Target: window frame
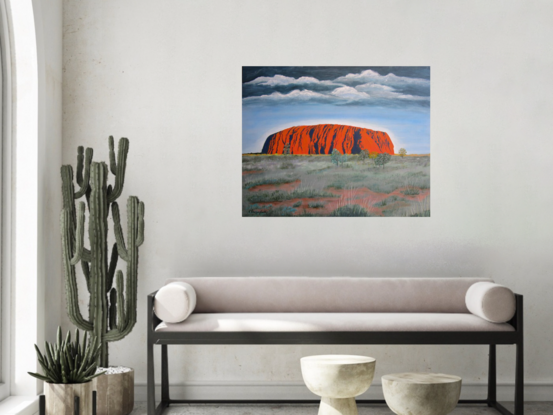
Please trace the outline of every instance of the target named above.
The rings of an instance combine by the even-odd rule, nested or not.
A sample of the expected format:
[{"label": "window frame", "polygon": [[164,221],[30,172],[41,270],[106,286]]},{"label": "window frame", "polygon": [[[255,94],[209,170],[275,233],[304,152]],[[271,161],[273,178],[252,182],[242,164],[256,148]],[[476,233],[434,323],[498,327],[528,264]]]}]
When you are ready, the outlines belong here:
[{"label": "window frame", "polygon": [[11,69],[11,44],[9,10],[5,1],[0,0],[0,131],[0,401],[10,396],[11,388],[11,310],[10,304],[11,294],[11,254],[11,193],[9,184],[11,177],[11,131],[12,103],[11,88],[12,84]]}]

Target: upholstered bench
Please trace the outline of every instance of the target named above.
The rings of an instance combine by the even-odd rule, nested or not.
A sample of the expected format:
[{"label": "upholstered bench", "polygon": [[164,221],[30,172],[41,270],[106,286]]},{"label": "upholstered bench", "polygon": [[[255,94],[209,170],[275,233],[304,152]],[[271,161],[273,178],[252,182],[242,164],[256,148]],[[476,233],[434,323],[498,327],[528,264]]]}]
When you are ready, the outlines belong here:
[{"label": "upholstered bench", "polygon": [[[515,415],[523,415],[523,332],[522,297],[488,279],[464,278],[399,278],[301,277],[200,277],[168,280],[160,290],[148,296],[148,415],[161,414],[169,404],[188,403],[193,401],[169,399],[169,388],[167,344],[466,344],[489,344],[489,364],[488,397],[484,400],[461,400],[460,403],[483,403],[505,414],[511,414],[496,400],[496,344],[515,344],[517,349],[516,362]],[[155,344],[162,345],[161,402],[156,409],[153,349]],[[385,403],[381,400],[364,402]]]}]

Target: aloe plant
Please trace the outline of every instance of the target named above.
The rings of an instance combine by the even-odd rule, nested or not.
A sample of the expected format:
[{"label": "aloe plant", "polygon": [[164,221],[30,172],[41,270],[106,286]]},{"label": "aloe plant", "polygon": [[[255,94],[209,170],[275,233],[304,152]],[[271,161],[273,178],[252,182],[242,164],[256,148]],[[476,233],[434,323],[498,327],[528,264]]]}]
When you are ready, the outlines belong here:
[{"label": "aloe plant", "polygon": [[31,376],[49,383],[68,384],[85,383],[104,373],[102,372],[96,373],[98,366],[97,362],[101,349],[95,336],[88,342],[86,331],[81,344],[79,330],[75,330],[75,341],[71,342],[71,333],[69,330],[64,340],[62,334],[61,327],[58,327],[56,344],[51,344],[45,341],[45,354],[42,353],[35,343],[38,361],[43,370],[44,375],[28,372]]}]

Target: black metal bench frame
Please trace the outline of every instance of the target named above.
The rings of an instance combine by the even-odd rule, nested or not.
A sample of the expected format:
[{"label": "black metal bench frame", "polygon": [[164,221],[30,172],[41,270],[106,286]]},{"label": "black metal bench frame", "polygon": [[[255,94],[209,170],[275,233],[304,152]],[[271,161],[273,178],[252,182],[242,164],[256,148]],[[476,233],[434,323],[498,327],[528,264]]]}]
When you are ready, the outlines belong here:
[{"label": "black metal bench frame", "polygon": [[[231,345],[326,344],[407,345],[489,345],[488,391],[487,399],[473,400],[460,400],[458,404],[483,404],[496,409],[500,413],[506,415],[523,415],[524,411],[523,296],[516,294],[516,314],[509,323],[516,329],[511,332],[156,332],[155,327],[161,322],[153,312],[154,298],[157,291],[148,296],[147,317],[148,330],[147,339],[147,375],[148,415],[161,415],[170,404],[178,404],[211,403],[215,404],[230,403],[249,403],[266,404],[273,403],[318,403],[318,400],[191,400],[171,399],[169,395],[168,345],[207,344]],[[496,345],[516,345],[514,414],[497,401],[496,352]],[[161,345],[161,402],[156,406],[155,396],[154,345]],[[384,404],[385,400],[358,400],[357,403]]]}]

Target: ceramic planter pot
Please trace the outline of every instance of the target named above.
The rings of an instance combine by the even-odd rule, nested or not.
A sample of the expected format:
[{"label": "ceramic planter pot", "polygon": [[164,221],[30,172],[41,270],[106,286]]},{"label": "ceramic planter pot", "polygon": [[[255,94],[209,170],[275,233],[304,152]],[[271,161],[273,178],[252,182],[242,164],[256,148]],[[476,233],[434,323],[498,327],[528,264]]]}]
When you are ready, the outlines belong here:
[{"label": "ceramic planter pot", "polygon": [[75,395],[80,398],[79,403],[80,415],[92,415],[92,396],[93,386],[91,380],[90,382],[78,384],[64,384],[44,383],[44,391],[46,403],[46,415],[74,415],[74,407]]},{"label": "ceramic planter pot", "polygon": [[111,374],[105,374],[97,377],[92,380],[92,390],[97,390],[97,415],[127,415],[132,412],[134,405],[134,369],[127,372]]}]

